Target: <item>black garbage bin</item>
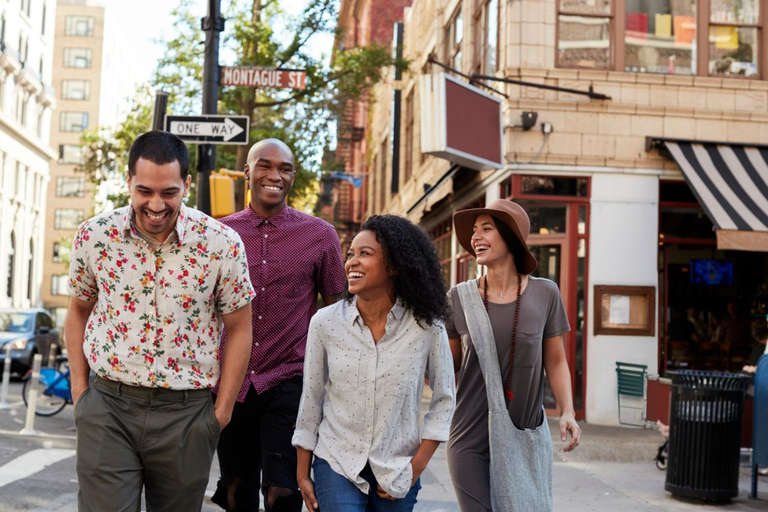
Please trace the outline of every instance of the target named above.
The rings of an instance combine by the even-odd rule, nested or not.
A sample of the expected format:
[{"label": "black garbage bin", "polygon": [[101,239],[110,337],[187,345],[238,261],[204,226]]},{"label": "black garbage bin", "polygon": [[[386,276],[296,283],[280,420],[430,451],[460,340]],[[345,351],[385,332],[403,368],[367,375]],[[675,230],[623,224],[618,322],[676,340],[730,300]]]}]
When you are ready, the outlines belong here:
[{"label": "black garbage bin", "polygon": [[738,496],[740,443],[744,394],[750,379],[741,375],[729,373],[697,371],[675,371],[670,373],[672,381],[672,390],[670,406],[670,428],[668,460],[665,489],[675,495],[718,501],[727,500]]}]

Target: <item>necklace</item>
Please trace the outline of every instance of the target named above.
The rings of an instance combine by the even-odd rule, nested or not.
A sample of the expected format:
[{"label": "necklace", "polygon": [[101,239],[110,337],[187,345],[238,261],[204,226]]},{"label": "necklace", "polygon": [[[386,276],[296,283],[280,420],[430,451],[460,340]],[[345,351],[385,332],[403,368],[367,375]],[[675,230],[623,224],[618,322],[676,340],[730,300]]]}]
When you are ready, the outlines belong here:
[{"label": "necklace", "polygon": [[[510,358],[508,366],[507,376],[505,384],[505,395],[507,400],[511,400],[515,397],[511,390],[511,380],[514,357],[517,330],[519,318],[521,299],[521,285],[522,279],[521,274],[518,273],[517,278],[517,294],[511,342]],[[485,274],[483,283],[484,287],[483,294],[483,301],[486,311],[488,311],[488,278]]]}]

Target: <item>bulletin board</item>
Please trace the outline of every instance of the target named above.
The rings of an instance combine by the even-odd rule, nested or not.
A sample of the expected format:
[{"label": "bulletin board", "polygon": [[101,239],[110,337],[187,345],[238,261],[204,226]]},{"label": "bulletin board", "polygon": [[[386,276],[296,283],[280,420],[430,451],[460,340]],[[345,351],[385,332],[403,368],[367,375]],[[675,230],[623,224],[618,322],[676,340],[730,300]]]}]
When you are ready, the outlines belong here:
[{"label": "bulletin board", "polygon": [[655,287],[635,286],[596,285],[594,289],[595,295],[595,310],[594,335],[602,335],[655,336]]}]

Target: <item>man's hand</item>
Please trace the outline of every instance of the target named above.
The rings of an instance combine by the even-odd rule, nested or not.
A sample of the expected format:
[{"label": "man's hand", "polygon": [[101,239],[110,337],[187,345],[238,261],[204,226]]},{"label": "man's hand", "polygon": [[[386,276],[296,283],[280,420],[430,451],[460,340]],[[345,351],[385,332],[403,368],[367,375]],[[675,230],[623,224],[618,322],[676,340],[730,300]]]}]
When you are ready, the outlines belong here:
[{"label": "man's hand", "polygon": [[561,439],[564,443],[567,439],[566,432],[570,433],[571,437],[571,441],[564,447],[563,452],[569,452],[576,448],[579,444],[581,434],[581,430],[572,413],[562,415],[559,423],[561,436]]},{"label": "man's hand", "polygon": [[73,400],[73,405],[76,405],[82,395],[89,387],[86,382],[86,385],[77,385],[74,383],[72,383],[72,388],[71,392]]},{"label": "man's hand", "polygon": [[231,420],[232,412],[231,407],[224,411],[224,407],[215,407],[215,414],[219,424],[220,432],[224,430],[224,428],[228,425]]},{"label": "man's hand", "polygon": [[318,503],[315,494],[313,481],[308,476],[301,478],[298,482],[303,500],[308,510],[320,512]]}]

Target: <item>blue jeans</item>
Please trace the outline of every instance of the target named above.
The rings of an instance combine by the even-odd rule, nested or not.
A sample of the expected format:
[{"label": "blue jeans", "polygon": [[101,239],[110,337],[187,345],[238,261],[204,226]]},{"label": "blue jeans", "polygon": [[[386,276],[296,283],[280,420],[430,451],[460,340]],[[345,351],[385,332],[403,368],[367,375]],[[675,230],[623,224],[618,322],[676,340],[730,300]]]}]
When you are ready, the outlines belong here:
[{"label": "blue jeans", "polygon": [[360,474],[371,486],[370,494],[366,495],[357,488],[355,484],[350,481],[345,477],[334,472],[328,463],[322,459],[315,457],[313,463],[315,487],[315,492],[321,512],[411,512],[417,501],[417,494],[421,488],[420,479],[413,485],[408,493],[404,498],[393,501],[381,498],[376,494],[377,482],[368,464]]}]

